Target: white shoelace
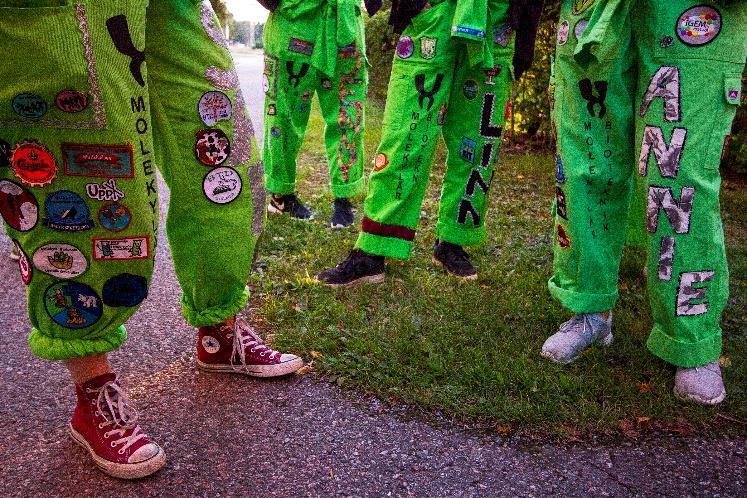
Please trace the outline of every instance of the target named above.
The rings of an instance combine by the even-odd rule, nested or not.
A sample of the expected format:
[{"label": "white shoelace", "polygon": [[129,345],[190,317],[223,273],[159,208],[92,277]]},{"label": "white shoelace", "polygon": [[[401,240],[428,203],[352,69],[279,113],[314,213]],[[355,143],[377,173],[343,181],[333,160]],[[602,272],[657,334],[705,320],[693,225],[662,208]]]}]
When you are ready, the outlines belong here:
[{"label": "white shoelace", "polygon": [[[260,351],[260,356],[265,356],[269,350],[269,359],[273,359],[282,353],[273,350],[266,345],[262,340],[252,329],[243,317],[237,317],[235,323],[233,331],[233,349],[231,357],[231,364],[235,371],[250,369],[246,362],[246,351],[249,347],[251,354],[256,351]],[[236,365],[233,359],[235,356],[239,356],[240,364]]]},{"label": "white shoelace", "polygon": [[[123,443],[123,446],[118,450],[118,454],[124,454],[126,450],[138,441],[146,436],[137,425],[138,413],[128,402],[126,397],[120,386],[113,381],[108,382],[98,389],[85,389],[90,393],[98,392],[98,397],[95,403],[97,412],[107,421],[99,424],[99,429],[110,426],[114,427],[103,435],[106,440],[114,435],[124,436],[112,441],[110,446],[114,448]],[[128,436],[123,435],[134,427],[133,433]]]}]

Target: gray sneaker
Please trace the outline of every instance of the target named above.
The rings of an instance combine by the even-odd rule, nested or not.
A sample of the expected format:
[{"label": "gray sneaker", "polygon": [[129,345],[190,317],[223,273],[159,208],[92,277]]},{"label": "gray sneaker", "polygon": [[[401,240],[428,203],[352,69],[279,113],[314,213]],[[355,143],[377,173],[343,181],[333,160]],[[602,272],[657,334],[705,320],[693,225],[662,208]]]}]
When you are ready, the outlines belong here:
[{"label": "gray sneaker", "polygon": [[581,314],[576,315],[561,325],[559,331],[547,339],[542,348],[541,355],[558,363],[565,364],[575,361],[584,349],[595,343],[600,343],[605,346],[609,346],[613,341],[613,336],[611,332],[612,318],[611,311],[606,320],[601,313]]},{"label": "gray sneaker", "polygon": [[678,368],[675,375],[675,379],[674,394],[679,398],[685,401],[690,401],[704,405],[715,405],[721,403],[726,396],[726,393],[722,378],[720,367],[718,360],[713,362],[699,367],[691,368]]}]

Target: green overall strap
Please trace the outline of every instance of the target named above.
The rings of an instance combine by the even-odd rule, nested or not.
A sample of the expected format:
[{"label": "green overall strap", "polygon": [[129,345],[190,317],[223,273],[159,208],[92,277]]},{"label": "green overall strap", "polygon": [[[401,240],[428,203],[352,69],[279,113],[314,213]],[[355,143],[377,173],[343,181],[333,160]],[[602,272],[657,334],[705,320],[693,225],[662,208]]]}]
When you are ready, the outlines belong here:
[{"label": "green overall strap", "polygon": [[492,54],[488,46],[485,42],[490,38],[488,16],[488,0],[464,0],[457,3],[452,25],[452,37],[460,38],[468,42],[467,47],[470,67],[482,63],[484,67],[492,67]]}]

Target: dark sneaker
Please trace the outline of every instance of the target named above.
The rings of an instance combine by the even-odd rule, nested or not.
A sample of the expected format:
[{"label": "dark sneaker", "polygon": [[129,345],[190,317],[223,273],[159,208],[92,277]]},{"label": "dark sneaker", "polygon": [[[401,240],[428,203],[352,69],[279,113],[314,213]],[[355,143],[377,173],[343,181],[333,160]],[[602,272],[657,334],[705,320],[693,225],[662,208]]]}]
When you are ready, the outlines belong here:
[{"label": "dark sneaker", "polygon": [[433,260],[434,264],[444,267],[448,274],[466,280],[477,280],[477,272],[475,268],[469,260],[469,254],[460,246],[450,243],[436,240],[434,247]]},{"label": "dark sneaker", "polygon": [[321,272],[316,276],[317,281],[324,283],[331,287],[347,286],[362,283],[379,283],[383,282],[385,273],[385,264],[383,256],[377,256],[366,253],[359,249],[354,249],[347,258],[334,268],[328,269]]},{"label": "dark sneaker", "polygon": [[268,209],[268,213],[279,214],[289,213],[292,218],[307,221],[313,220],[314,216],[311,210],[301,202],[295,194],[279,195],[272,194]]},{"label": "dark sneaker", "polygon": [[354,222],[354,209],[350,201],[345,198],[339,198],[334,200],[334,209],[331,222],[331,227],[335,229],[342,229],[351,226]]}]

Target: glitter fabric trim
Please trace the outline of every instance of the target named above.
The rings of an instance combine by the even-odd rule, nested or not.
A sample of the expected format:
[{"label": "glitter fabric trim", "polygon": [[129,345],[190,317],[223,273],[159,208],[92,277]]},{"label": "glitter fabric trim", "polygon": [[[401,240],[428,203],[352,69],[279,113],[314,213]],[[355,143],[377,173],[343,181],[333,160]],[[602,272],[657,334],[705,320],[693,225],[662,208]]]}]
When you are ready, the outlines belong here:
[{"label": "glitter fabric trim", "polygon": [[204,0],[201,5],[201,10],[200,12],[201,20],[206,32],[213,42],[222,47],[228,50],[228,45],[223,33],[215,23],[214,11],[211,4],[208,0]]},{"label": "glitter fabric trim", "polygon": [[264,166],[262,161],[258,161],[254,166],[249,168],[249,173],[253,206],[253,213],[252,232],[254,236],[259,236],[263,229],[265,213],[265,207],[267,194],[264,182]]},{"label": "glitter fabric trim", "polygon": [[215,66],[211,66],[206,69],[205,75],[206,79],[213,85],[222,90],[231,90],[237,88],[239,85],[238,77],[234,69],[227,70],[223,70]]}]

